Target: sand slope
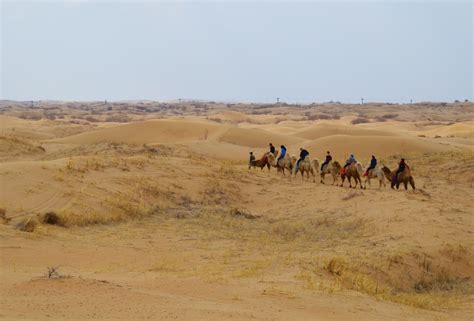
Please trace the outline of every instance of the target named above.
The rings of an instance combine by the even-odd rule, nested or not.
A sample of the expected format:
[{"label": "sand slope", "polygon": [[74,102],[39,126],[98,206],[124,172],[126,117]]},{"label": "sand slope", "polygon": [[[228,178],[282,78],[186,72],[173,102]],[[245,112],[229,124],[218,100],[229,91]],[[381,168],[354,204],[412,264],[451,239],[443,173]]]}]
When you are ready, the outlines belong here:
[{"label": "sand slope", "polygon": [[445,126],[429,130],[424,132],[425,135],[430,136],[434,136],[438,135],[443,137],[450,136],[465,138],[474,138],[474,122],[464,122],[462,123],[457,123],[447,126]]},{"label": "sand slope", "polygon": [[272,133],[259,129],[246,129],[234,127],[224,133],[219,139],[219,141],[230,143],[243,146],[256,147],[266,147],[271,142],[277,147],[282,144],[290,145],[302,142],[303,140],[298,138],[286,135]]},{"label": "sand slope", "polygon": [[294,136],[301,137],[307,139],[312,140],[328,136],[337,135],[360,136],[395,136],[395,134],[387,131],[369,129],[361,128],[354,126],[333,125],[327,124],[319,124],[306,129],[305,129],[294,134]]},{"label": "sand slope", "polygon": [[425,139],[410,137],[358,136],[336,135],[316,139],[304,146],[314,155],[324,155],[325,151],[330,151],[336,158],[345,159],[350,153],[354,153],[359,160],[363,158],[368,159],[373,154],[379,157],[389,156],[390,155],[418,152],[439,152],[453,149],[453,147],[433,142]]},{"label": "sand slope", "polygon": [[53,141],[57,142],[79,144],[89,144],[101,142],[129,143],[130,144],[157,143],[182,142],[197,140],[203,140],[212,136],[222,130],[223,126],[200,122],[193,122],[173,120],[150,120],[152,121],[137,122],[80,134]]}]

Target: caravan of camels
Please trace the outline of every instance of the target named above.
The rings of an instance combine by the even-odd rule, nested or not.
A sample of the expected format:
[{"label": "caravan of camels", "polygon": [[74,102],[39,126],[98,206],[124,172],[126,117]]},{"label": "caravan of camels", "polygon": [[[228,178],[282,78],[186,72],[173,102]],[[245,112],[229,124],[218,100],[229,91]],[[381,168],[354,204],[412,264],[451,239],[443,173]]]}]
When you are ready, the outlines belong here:
[{"label": "caravan of camels", "polygon": [[[402,157],[397,170],[391,170],[385,165],[379,166],[374,155],[369,165],[364,169],[361,163],[356,160],[353,154],[347,159],[343,167],[340,162],[333,160],[328,150],[325,161],[322,164],[318,158],[309,158],[309,152],[300,147],[300,155],[299,159],[294,155],[290,155],[286,153],[286,147],[282,145],[279,151],[270,143],[270,150],[263,154],[261,158],[257,160],[251,151],[250,154],[249,169],[259,167],[262,171],[265,166],[269,171],[271,167],[275,167],[277,171],[285,175],[285,171],[290,172],[290,177],[300,172],[303,180],[305,176],[309,179],[311,174],[314,183],[317,171],[320,175],[320,183],[325,184],[325,175],[331,175],[333,179],[333,186],[340,176],[341,182],[340,186],[343,187],[346,177],[350,188],[356,188],[359,183],[360,189],[366,189],[367,185],[371,186],[371,179],[377,179],[379,183],[379,188],[386,186],[385,179],[389,180],[392,190],[395,186],[398,190],[401,183],[408,190],[408,183],[415,191],[415,183],[409,167]],[[362,185],[362,178],[365,177],[364,185]],[[353,178],[355,185],[351,186]]]}]

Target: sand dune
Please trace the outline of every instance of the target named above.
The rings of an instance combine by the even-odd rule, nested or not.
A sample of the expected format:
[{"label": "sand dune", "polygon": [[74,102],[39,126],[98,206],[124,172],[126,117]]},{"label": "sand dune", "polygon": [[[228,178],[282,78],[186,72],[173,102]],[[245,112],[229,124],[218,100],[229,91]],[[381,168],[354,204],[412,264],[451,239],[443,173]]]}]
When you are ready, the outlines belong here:
[{"label": "sand dune", "polygon": [[409,137],[405,138],[401,137],[381,136],[360,136],[334,135],[317,139],[307,144],[306,147],[311,153],[317,157],[322,157],[328,149],[335,157],[341,159],[346,158],[348,154],[353,153],[360,159],[368,159],[373,154],[382,157],[396,154],[400,154],[416,152],[439,152],[453,149],[453,147],[436,143],[432,141]]},{"label": "sand dune", "polygon": [[226,131],[219,139],[219,141],[231,143],[237,145],[253,147],[266,147],[271,141],[275,146],[279,146],[281,144],[290,145],[298,143],[304,141],[296,137],[285,135],[272,133],[259,129],[246,129],[234,127]]},{"label": "sand dune", "polygon": [[52,141],[57,142],[79,144],[88,144],[102,142],[128,143],[131,144],[156,143],[168,143],[172,142],[177,143],[198,140],[204,140],[226,129],[224,126],[211,124],[203,122],[193,122],[173,120],[152,120],[150,121],[138,122],[99,130],[76,135]]},{"label": "sand dune", "polygon": [[387,131],[359,128],[355,126],[350,126],[323,124],[319,124],[295,133],[294,136],[300,137],[312,140],[328,136],[337,135],[360,136],[394,136],[395,134]]},{"label": "sand dune", "polygon": [[474,122],[464,122],[462,123],[456,123],[448,126],[444,126],[423,132],[427,136],[436,136],[436,135],[444,137],[451,136],[465,138],[474,138]]}]

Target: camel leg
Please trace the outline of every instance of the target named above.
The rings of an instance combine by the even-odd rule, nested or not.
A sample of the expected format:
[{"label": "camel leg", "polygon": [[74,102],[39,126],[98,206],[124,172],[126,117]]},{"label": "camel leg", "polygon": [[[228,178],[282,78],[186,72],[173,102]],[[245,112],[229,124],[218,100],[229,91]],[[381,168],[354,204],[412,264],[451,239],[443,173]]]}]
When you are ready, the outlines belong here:
[{"label": "camel leg", "polygon": [[343,184],[345,180],[345,176],[342,176],[341,174],[341,181],[342,181],[340,186],[343,187]]},{"label": "camel leg", "polygon": [[415,190],[415,185],[414,180],[411,176],[410,181],[410,185],[411,185],[413,190]]},{"label": "camel leg", "polygon": [[405,182],[404,183],[405,190],[408,190],[408,184],[409,183]]}]

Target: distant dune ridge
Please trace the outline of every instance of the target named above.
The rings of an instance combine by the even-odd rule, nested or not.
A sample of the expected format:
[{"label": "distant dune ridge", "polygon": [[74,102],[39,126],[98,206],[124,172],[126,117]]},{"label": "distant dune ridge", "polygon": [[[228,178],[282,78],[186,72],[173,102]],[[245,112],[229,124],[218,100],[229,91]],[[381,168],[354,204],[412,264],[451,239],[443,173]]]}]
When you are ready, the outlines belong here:
[{"label": "distant dune ridge", "polygon": [[[331,151],[337,158],[345,158],[349,153],[353,153],[360,157],[367,158],[374,154],[380,156],[417,152],[435,152],[447,151],[455,147],[408,134],[402,131],[397,133],[393,129],[381,130],[360,127],[352,125],[330,124],[325,123],[309,125],[304,125],[303,129],[290,132],[284,130],[279,134],[277,123],[266,129],[244,127],[228,124],[217,124],[207,120],[195,121],[197,120],[152,120],[132,123],[91,131],[53,140],[50,142],[70,144],[96,144],[102,142],[137,144],[167,144],[200,142],[200,148],[196,152],[201,154],[227,158],[225,154],[218,151],[220,143],[231,157],[246,158],[244,146],[247,150],[256,149],[263,152],[271,141],[278,149],[281,144],[286,145],[291,153],[297,154],[300,147],[305,147],[314,155],[322,158],[327,150]],[[471,137],[470,124],[457,124],[460,126],[447,126],[446,130],[438,129],[429,130],[424,134],[445,134],[460,133],[466,137]],[[226,144],[236,145],[234,150],[243,153],[240,157]]]}]

